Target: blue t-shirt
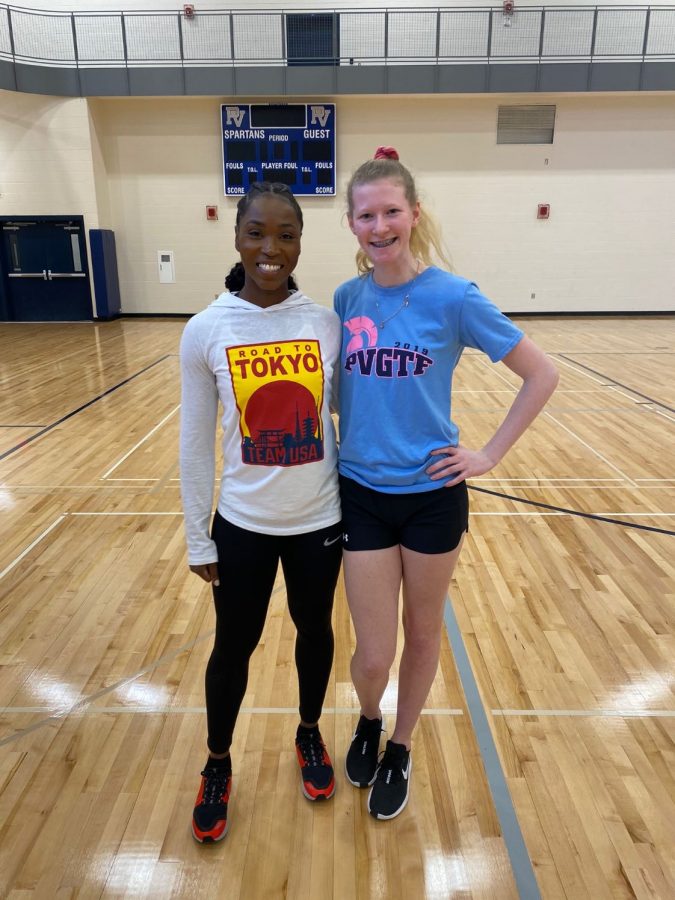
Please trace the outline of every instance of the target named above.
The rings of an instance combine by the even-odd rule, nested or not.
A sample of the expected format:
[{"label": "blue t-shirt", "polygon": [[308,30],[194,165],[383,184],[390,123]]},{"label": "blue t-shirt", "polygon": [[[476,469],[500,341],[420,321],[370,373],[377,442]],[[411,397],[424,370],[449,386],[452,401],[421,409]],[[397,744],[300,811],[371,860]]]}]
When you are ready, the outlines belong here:
[{"label": "blue t-shirt", "polygon": [[339,472],[370,488],[389,493],[413,493],[438,489],[445,481],[432,481],[425,469],[437,458],[430,456],[431,450],[459,444],[459,430],[451,420],[451,394],[453,373],[466,346],[484,351],[493,362],[499,361],[518,344],[524,333],[507,318],[471,282],[432,266],[408,283],[391,287],[377,286],[371,274],[349,280],[335,291],[334,306],[343,324],[339,393],[340,413]]}]

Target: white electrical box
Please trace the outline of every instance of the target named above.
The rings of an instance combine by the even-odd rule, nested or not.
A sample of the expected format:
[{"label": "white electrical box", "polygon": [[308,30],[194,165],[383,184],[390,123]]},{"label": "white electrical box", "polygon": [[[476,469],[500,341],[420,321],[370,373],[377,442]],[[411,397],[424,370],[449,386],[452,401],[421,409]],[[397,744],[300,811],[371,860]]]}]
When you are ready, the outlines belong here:
[{"label": "white electrical box", "polygon": [[158,257],[159,279],[160,283],[175,283],[174,252],[169,250],[160,250],[158,253]]}]

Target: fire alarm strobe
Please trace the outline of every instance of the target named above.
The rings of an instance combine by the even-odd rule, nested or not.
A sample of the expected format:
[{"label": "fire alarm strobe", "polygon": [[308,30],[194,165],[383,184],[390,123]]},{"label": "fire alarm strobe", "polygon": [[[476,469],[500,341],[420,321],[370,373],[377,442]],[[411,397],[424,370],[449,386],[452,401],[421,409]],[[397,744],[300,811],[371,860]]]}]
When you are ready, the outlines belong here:
[{"label": "fire alarm strobe", "polygon": [[514,0],[503,0],[503,15],[512,15],[514,11]]},{"label": "fire alarm strobe", "polygon": [[190,18],[194,17],[195,13],[195,9],[194,5],[190,4],[185,4],[183,8],[185,17]]},{"label": "fire alarm strobe", "polygon": [[218,207],[214,206],[206,205],[206,219],[211,221],[218,220]]},{"label": "fire alarm strobe", "polygon": [[550,204],[538,204],[537,211],[537,219],[548,219],[550,215]]}]

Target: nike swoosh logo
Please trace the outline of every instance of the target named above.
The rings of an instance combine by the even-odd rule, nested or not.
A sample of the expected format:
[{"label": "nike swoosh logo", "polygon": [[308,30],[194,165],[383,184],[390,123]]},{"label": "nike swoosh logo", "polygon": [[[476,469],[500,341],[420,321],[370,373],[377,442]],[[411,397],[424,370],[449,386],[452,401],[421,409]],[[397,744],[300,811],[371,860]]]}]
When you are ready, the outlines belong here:
[{"label": "nike swoosh logo", "polygon": [[322,544],[326,547],[330,546],[342,538],[342,534],[341,534],[334,538],[335,539],[329,540],[327,537]]},{"label": "nike swoosh logo", "polygon": [[408,765],[405,769],[402,769],[402,774],[405,780],[406,779],[407,780],[408,779],[409,767]]}]

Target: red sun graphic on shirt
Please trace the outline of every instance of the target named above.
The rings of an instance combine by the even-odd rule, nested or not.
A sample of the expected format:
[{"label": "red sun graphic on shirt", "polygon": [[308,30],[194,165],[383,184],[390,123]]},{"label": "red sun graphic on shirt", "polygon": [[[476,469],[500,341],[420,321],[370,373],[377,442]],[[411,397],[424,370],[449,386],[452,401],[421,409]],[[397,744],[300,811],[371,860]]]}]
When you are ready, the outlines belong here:
[{"label": "red sun graphic on shirt", "polygon": [[245,420],[247,428],[253,441],[258,440],[263,432],[280,431],[298,438],[302,436],[306,429],[306,421],[311,418],[311,433],[315,434],[317,425],[317,413],[315,400],[309,390],[302,385],[289,381],[270,382],[258,389],[250,398],[246,407]]}]

